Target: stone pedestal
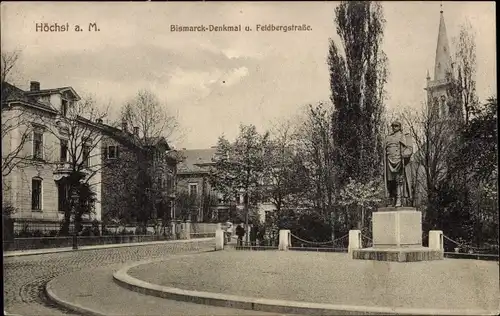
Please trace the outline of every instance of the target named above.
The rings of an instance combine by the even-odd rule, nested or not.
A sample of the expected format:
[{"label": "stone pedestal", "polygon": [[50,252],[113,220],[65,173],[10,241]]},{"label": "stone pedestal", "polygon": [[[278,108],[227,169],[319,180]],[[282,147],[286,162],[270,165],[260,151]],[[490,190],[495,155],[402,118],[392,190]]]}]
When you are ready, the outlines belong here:
[{"label": "stone pedestal", "polygon": [[421,212],[419,212],[414,209],[413,210],[403,209],[405,210],[391,211],[380,211],[372,214],[373,247],[378,248],[385,248],[394,246],[399,247],[417,247],[422,245],[422,233]]},{"label": "stone pedestal", "polygon": [[361,231],[359,230],[351,230],[350,229],[349,234],[348,253],[351,254],[353,250],[362,248]]},{"label": "stone pedestal", "polygon": [[291,231],[289,230],[280,230],[279,233],[279,245],[278,249],[281,250],[288,250],[291,244]]},{"label": "stone pedestal", "polygon": [[190,233],[191,225],[191,221],[187,220],[185,221],[187,222],[181,223],[181,228],[180,239],[185,239],[183,240],[190,239],[191,235]]},{"label": "stone pedestal", "polygon": [[439,230],[434,230],[429,232],[429,240],[428,245],[429,243],[429,248],[433,250],[437,250],[444,251],[444,247],[443,232]]},{"label": "stone pedestal", "polygon": [[223,250],[224,248],[224,238],[225,240],[224,231],[221,229],[217,229],[215,233],[215,250]]},{"label": "stone pedestal", "polygon": [[372,214],[373,247],[361,249],[352,249],[353,259],[406,262],[434,260],[444,259],[442,250],[422,246],[422,216],[420,212],[413,208],[405,207],[403,208],[380,208],[377,212]]}]

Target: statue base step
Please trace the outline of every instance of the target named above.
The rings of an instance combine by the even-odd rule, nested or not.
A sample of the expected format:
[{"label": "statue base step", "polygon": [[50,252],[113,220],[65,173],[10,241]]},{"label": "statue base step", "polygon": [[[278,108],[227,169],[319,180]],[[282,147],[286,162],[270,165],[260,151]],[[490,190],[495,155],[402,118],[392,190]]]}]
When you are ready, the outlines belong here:
[{"label": "statue base step", "polygon": [[444,259],[444,252],[439,250],[433,250],[429,248],[420,246],[422,247],[411,247],[403,248],[405,247],[383,248],[368,248],[352,250],[353,259],[400,262],[414,262],[423,261],[440,260]]}]

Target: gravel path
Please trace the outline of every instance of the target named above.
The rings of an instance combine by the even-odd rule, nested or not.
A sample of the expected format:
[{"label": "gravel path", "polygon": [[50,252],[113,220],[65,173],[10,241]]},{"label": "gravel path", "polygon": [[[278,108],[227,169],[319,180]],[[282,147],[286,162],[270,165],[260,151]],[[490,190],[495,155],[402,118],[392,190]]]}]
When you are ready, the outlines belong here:
[{"label": "gravel path", "polygon": [[350,259],[347,254],[287,251],[289,252],[269,251],[264,252],[242,251],[219,251],[170,260],[167,265],[161,262],[142,265],[129,270],[129,275],[151,283],[191,290],[204,291],[263,298],[337,304],[390,307],[450,309],[479,309],[494,310],[498,309],[500,296],[498,262],[458,259],[448,259],[437,261],[406,263],[367,261]]},{"label": "gravel path", "polygon": [[[113,281],[112,273],[123,267],[119,264],[90,270],[83,270],[64,275],[53,280],[50,284],[51,289],[58,298],[90,309],[104,315],[158,315],[181,316],[208,316],[212,315],[229,316],[239,315],[254,316],[260,315],[265,316],[280,315],[276,314],[211,306],[177,301],[141,294],[127,289],[120,286]],[[71,287],[76,281],[79,285],[77,288]],[[93,275],[94,279],[88,278],[89,273]],[[194,257],[200,254],[193,254]],[[171,260],[176,260],[175,256]],[[168,267],[168,260],[166,264]]]}]

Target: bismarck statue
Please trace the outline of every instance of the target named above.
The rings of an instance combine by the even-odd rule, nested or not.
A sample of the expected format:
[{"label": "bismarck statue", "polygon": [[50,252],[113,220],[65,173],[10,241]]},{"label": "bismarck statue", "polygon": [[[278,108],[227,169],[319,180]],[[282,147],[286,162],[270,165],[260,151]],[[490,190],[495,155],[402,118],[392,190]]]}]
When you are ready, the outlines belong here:
[{"label": "bismarck statue", "polygon": [[384,162],[385,170],[384,174],[385,178],[385,188],[386,198],[388,198],[390,206],[395,207],[409,206],[408,203],[411,198],[410,179],[411,174],[409,168],[409,163],[413,150],[411,136],[403,134],[400,122],[396,121],[391,124],[392,133],[385,138],[385,149]]}]

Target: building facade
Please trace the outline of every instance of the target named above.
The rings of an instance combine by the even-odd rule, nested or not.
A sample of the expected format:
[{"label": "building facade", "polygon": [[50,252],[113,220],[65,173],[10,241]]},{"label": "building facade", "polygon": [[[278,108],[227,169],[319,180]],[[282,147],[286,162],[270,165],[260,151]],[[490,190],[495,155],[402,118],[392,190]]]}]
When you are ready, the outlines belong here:
[{"label": "building facade", "polygon": [[103,194],[102,201],[102,208],[103,218],[106,223],[144,223],[157,220],[165,223],[173,219],[175,192],[175,182],[177,171],[177,159],[176,154],[163,137],[148,138],[144,139],[139,136],[139,129],[135,126],[131,132],[128,128],[127,123],[123,122],[121,129],[113,127],[107,125],[103,126],[102,153],[103,164],[101,185]]},{"label": "building facade", "polygon": [[[96,123],[72,114],[81,98],[72,87],[49,89],[40,89],[40,82],[32,81],[28,92],[6,82],[2,83],[2,147],[3,205],[9,205],[16,210],[11,216],[16,222],[15,230],[19,231],[25,226],[29,226],[31,230],[58,230],[69,200],[65,179],[76,166],[85,176],[96,196],[97,201],[94,205],[92,214],[83,218],[88,221],[101,219],[101,195],[99,167],[101,163],[100,147],[96,139],[92,135],[100,133]],[[75,136],[75,131],[80,131],[78,141]]]}]

